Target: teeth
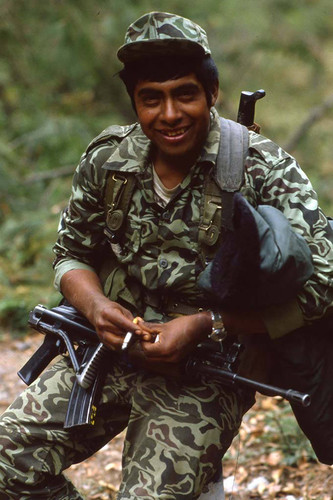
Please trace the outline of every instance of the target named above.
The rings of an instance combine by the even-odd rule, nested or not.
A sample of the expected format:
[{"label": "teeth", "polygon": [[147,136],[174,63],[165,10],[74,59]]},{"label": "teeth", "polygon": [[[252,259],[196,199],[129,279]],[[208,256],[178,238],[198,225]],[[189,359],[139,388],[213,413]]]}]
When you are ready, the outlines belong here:
[{"label": "teeth", "polygon": [[186,130],[186,128],[183,128],[175,131],[163,131],[163,133],[169,137],[173,137],[184,134]]}]

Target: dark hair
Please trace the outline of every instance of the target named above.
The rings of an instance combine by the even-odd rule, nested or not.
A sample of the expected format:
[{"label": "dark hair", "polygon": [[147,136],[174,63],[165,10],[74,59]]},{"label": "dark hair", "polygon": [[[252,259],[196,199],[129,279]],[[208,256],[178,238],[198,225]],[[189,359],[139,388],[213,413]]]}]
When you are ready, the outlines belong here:
[{"label": "dark hair", "polygon": [[218,83],[218,71],[215,63],[211,56],[207,56],[203,58],[175,57],[168,56],[161,58],[149,58],[131,63],[126,64],[123,69],[119,72],[119,76],[125,85],[135,111],[134,92],[136,86],[139,81],[151,81],[160,82],[180,78],[194,72],[205,91],[208,106],[211,106],[213,93]]}]

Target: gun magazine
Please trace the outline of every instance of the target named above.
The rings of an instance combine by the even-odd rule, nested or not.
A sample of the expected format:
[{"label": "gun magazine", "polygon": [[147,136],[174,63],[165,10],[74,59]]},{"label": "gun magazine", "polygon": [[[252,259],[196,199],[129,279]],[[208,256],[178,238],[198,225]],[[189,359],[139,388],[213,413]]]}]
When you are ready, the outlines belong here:
[{"label": "gun magazine", "polygon": [[[96,371],[94,380],[86,387],[82,387],[77,377],[74,382],[69,401],[64,425],[64,429],[69,429],[82,426],[94,426],[97,408],[97,404],[105,378],[106,373],[102,366],[100,366],[98,371]],[[86,346],[82,362],[86,362],[91,356],[91,351],[96,350],[96,346]]]},{"label": "gun magazine", "polygon": [[69,402],[64,425],[64,429],[70,429],[82,426],[91,426],[95,424],[95,420],[97,408],[96,405],[99,393],[99,390],[103,382],[100,375],[98,375],[93,384],[87,389],[82,388],[76,380],[74,383]]}]

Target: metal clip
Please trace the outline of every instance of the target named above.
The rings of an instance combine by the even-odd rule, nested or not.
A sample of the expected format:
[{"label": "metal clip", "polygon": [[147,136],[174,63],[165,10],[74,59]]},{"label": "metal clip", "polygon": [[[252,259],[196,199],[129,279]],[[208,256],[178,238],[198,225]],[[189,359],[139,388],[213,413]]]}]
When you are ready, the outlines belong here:
[{"label": "metal clip", "polygon": [[216,209],[222,209],[223,207],[223,206],[218,204],[218,203],[213,200],[209,200],[208,202],[209,204],[213,204],[216,205]]},{"label": "metal clip", "polygon": [[[112,211],[118,204],[119,203],[119,199],[122,193],[122,191],[121,187],[119,187],[115,194],[110,210]],[[116,182],[118,181],[122,182],[123,186],[125,186],[126,185],[128,181],[127,177],[123,177],[119,173],[117,178],[117,173],[113,173],[112,178],[112,180]]]}]

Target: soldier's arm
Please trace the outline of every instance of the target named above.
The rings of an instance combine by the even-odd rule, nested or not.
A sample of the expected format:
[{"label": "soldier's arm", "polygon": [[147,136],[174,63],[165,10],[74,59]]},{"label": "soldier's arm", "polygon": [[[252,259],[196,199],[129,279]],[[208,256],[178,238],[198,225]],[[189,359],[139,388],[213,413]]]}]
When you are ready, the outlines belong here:
[{"label": "soldier's arm", "polygon": [[58,233],[58,238],[54,247],[56,258],[54,263],[56,287],[72,305],[85,315],[90,322],[96,329],[101,341],[111,348],[120,348],[125,333],[132,327],[132,314],[126,309],[105,297],[98,274],[101,261],[100,249],[103,248],[105,223],[104,194],[107,172],[101,167],[117,145],[108,140],[89,147],[87,152],[83,155],[74,175],[71,194],[68,206],[61,216]]},{"label": "soldier's arm", "polygon": [[312,253],[314,272],[296,298],[282,305],[265,308],[261,314],[271,336],[278,337],[301,326],[308,324],[332,311],[333,305],[333,282],[332,278],[333,260],[333,241],[332,232],[328,223],[318,204],[318,199],[309,179],[299,166],[295,159],[275,144],[263,137],[252,134],[254,148],[246,170],[246,181],[243,189],[243,193],[253,205],[260,204],[269,204],[281,210],[290,222],[294,230],[303,236],[307,242]]}]

